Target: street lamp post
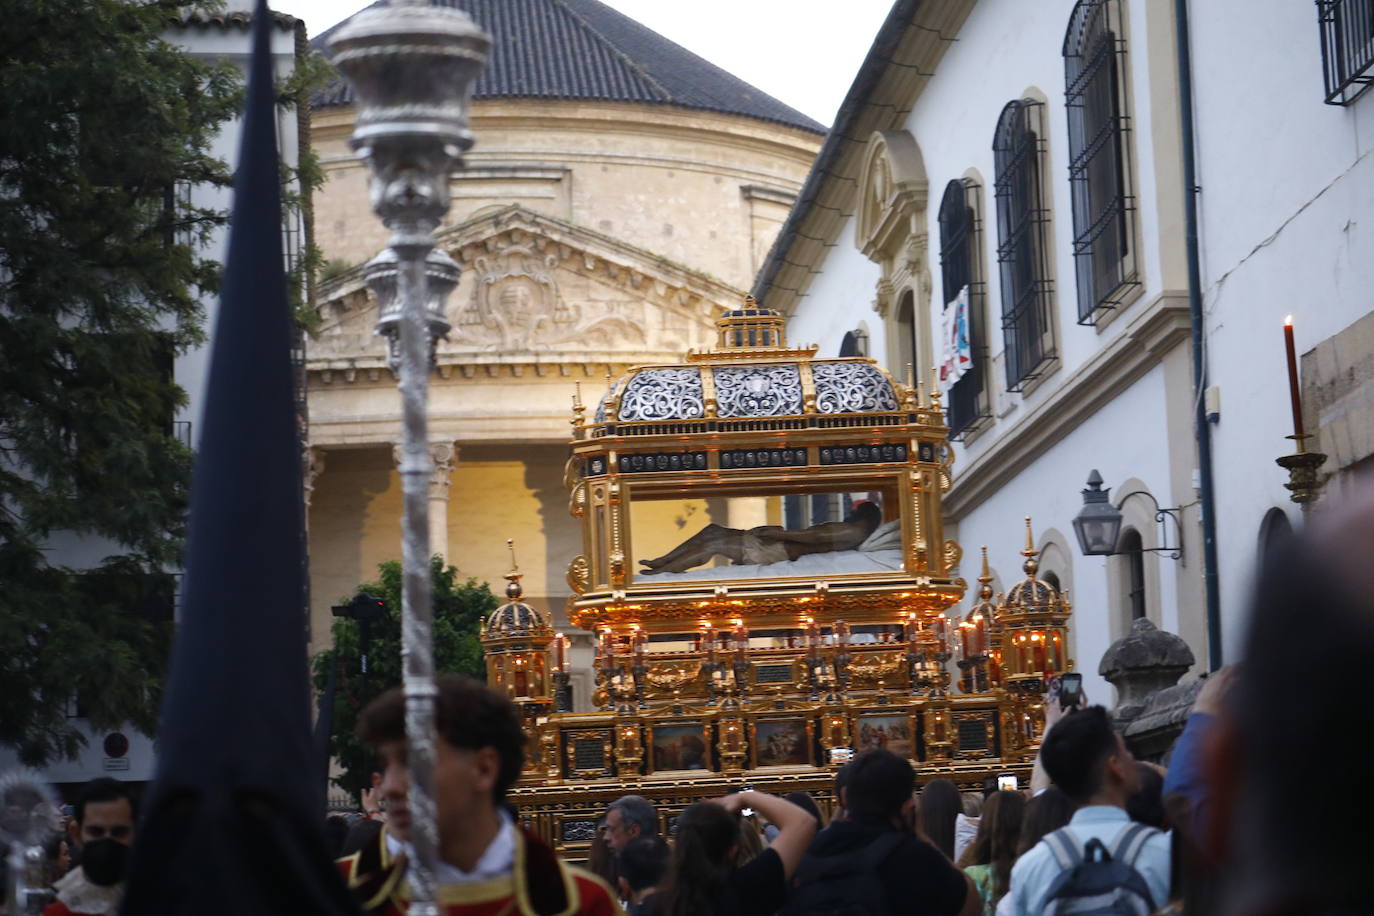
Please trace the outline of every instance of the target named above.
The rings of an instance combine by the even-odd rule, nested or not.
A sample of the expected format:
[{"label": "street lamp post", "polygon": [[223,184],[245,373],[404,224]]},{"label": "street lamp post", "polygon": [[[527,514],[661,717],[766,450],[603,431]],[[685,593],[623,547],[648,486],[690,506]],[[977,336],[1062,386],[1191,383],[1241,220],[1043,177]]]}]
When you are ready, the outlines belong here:
[{"label": "street lamp post", "polygon": [[[400,314],[383,310],[377,331],[386,334],[401,393],[403,437],[400,467],[403,495],[402,542],[402,647],[413,859],[409,870],[413,916],[437,916],[434,875],[439,853],[434,788],[434,681],[427,489],[432,470],[428,449],[427,388],[435,337],[447,332],[440,301],[430,294],[426,263],[434,247],[433,232],[449,208],[449,180],[473,140],[467,125],[471,89],[490,52],[491,39],[460,10],[430,6],[422,0],[392,0],[391,5],[368,8],[351,19],[330,41],[333,62],[353,87],[357,100],[357,116],[351,144],[372,171],[371,198],[374,210],[390,232],[389,247],[395,257],[395,274],[374,264],[382,288],[391,281]],[[456,265],[436,265],[439,273],[456,281]]]}]

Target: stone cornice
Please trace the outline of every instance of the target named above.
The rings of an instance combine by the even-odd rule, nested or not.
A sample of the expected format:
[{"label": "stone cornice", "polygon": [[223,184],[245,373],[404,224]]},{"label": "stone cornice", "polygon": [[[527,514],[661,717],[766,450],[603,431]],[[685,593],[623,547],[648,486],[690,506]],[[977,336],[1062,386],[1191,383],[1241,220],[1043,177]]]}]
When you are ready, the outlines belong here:
[{"label": "stone cornice", "polygon": [[1187,296],[1185,291],[1165,291],[1145,306],[1119,334],[1069,375],[1037,405],[1006,430],[995,427],[979,438],[980,451],[965,468],[954,473],[954,485],[942,501],[947,518],[957,521],[1007,484],[1059,440],[1112,401],[1115,397],[1157,365],[1170,350],[1188,340],[1191,328]]}]

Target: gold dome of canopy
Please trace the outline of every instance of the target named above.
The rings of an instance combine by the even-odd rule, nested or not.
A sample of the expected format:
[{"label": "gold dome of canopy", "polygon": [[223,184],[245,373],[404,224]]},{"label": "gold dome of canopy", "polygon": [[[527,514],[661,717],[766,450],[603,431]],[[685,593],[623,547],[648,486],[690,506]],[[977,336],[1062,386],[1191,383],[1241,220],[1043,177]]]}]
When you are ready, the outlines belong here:
[{"label": "gold dome of canopy", "polygon": [[[687,421],[773,421],[777,429],[819,425],[849,426],[842,418],[874,414],[895,414],[917,408],[909,390],[897,384],[874,361],[863,358],[815,359],[816,347],[788,348],[784,331],[784,317],[775,310],[757,307],[749,296],[744,307],[726,312],[717,322],[719,340],[715,349],[688,353],[686,364],[636,367],[612,383],[595,410],[591,436],[634,434],[635,428],[618,424],[656,424],[645,428],[645,432],[661,432],[660,424]],[[889,425],[881,420],[865,418],[861,425]]]},{"label": "gold dome of canopy", "polygon": [[998,607],[998,617],[1010,614],[1069,614],[1071,609],[1068,601],[1055,587],[1036,577],[1039,567],[1038,552],[1034,547],[1031,519],[1026,517],[1026,547],[1021,553],[1026,558],[1023,567],[1027,577],[1009,588]]},{"label": "gold dome of canopy", "polygon": [[487,618],[482,634],[486,638],[493,638],[552,635],[552,628],[545,615],[533,607],[522,602],[510,602],[500,606]]}]

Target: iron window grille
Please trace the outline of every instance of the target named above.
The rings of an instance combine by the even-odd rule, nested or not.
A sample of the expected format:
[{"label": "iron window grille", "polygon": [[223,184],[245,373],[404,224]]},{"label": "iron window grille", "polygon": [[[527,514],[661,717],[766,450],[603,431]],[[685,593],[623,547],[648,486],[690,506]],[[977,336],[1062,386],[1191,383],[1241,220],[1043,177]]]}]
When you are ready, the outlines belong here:
[{"label": "iron window grille", "polygon": [[1321,38],[1322,62],[1327,105],[1349,105],[1374,83],[1374,0],[1317,0]]},{"label": "iron window grille", "polygon": [[955,180],[947,183],[939,209],[940,253],[944,309],[950,308],[963,288],[968,287],[967,319],[972,365],[948,391],[946,420],[951,439],[958,440],[982,427],[991,416],[986,390],[987,341],[983,324],[986,290],[982,277],[981,250],[981,221],[979,217],[979,186],[971,180]]},{"label": "iron window grille", "polygon": [[997,211],[1003,328],[1008,391],[1017,392],[1040,374],[1055,355],[1052,321],[1053,286],[1050,276],[1046,235],[1049,213],[1044,205],[1042,161],[1044,155],[1043,104],[1030,98],[1008,102],[999,118],[993,144]]},{"label": "iron window grille", "polygon": [[1095,325],[1105,312],[1118,306],[1126,292],[1137,285],[1132,212],[1134,208],[1126,139],[1129,127],[1122,84],[1125,56],[1119,0],[1079,0],[1073,11],[1063,45],[1069,149],[1069,173],[1074,233],[1073,250],[1076,274],[1079,324]]}]

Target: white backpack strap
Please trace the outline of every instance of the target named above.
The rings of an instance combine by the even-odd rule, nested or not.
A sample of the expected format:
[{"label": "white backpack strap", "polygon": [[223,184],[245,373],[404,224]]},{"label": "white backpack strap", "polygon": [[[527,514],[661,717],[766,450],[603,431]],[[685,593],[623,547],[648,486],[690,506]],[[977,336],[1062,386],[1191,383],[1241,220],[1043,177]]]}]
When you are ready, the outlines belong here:
[{"label": "white backpack strap", "polygon": [[1140,823],[1132,822],[1126,826],[1118,833],[1111,846],[1110,851],[1112,859],[1132,867],[1146,842],[1158,832],[1155,828]]},{"label": "white backpack strap", "polygon": [[1069,870],[1083,861],[1083,849],[1077,838],[1066,826],[1048,834],[1043,838],[1049,849],[1062,870]]}]

